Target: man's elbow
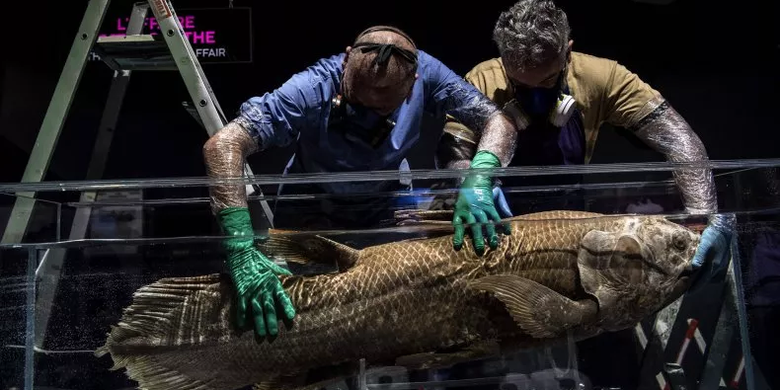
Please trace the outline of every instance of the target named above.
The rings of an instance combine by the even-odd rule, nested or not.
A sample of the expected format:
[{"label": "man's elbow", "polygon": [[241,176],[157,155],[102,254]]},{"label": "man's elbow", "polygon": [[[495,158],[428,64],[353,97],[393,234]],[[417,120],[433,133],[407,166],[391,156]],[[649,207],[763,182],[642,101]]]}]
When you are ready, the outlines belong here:
[{"label": "man's elbow", "polygon": [[203,146],[203,154],[207,163],[218,156],[229,154],[230,155],[237,155],[241,158],[246,157],[253,148],[254,142],[250,135],[238,125],[234,123],[230,123],[217,132],[206,141]]},{"label": "man's elbow", "polygon": [[212,136],[207,139],[203,146],[202,151],[204,159],[207,163],[220,153],[220,149],[224,149],[224,145],[226,145],[225,138],[227,128],[225,126]]}]

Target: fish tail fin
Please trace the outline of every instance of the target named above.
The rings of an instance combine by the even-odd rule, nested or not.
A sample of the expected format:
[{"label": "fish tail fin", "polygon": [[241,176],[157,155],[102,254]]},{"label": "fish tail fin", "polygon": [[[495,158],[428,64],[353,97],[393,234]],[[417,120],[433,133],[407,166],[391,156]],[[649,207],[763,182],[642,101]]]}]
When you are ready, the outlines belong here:
[{"label": "fish tail fin", "polygon": [[265,254],[288,261],[304,264],[314,262],[337,265],[340,271],[344,271],[352,267],[359,258],[360,251],[351,247],[321,236],[286,230],[270,229],[268,239],[258,244],[261,251]]},{"label": "fish tail fin", "polygon": [[215,329],[212,325],[225,323],[221,318],[229,314],[232,289],[228,279],[219,274],[212,274],[197,277],[165,278],[140,288],[134,293],[131,305],[126,308],[118,324],[111,327],[104,345],[96,349],[95,356],[99,358],[109,353],[113,361],[112,371],[125,368],[129,378],[137,382],[142,389],[213,389],[211,383],[189,377],[176,369],[181,366],[182,352],[176,352],[177,347],[208,343],[223,335],[232,335],[232,329]]}]

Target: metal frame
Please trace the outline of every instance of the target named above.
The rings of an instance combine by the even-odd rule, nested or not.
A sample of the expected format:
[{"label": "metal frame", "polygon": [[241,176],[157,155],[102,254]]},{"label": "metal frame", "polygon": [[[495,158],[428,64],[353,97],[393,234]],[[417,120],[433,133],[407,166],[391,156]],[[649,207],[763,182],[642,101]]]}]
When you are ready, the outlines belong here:
[{"label": "metal frame", "polygon": [[[127,70],[115,70],[108,96],[93,149],[86,177],[87,181],[102,178],[115,128],[130,79],[131,71]],[[36,320],[35,335],[35,344],[36,348],[42,348],[53,304],[67,248],[52,248],[45,251],[36,274],[36,281],[40,283],[37,301],[39,306],[35,313]],[[85,237],[91,214],[91,207],[77,208],[69,234],[69,240],[81,239]],[[147,13],[148,5],[143,3],[134,5],[127,29],[127,35],[136,35],[142,32],[143,23]],[[97,191],[84,191],[80,197],[80,202],[91,203],[97,199]]]},{"label": "metal frame", "polygon": [[[42,124],[22,178],[22,182],[38,182],[42,180],[47,170],[76,90],[81,80],[88,56],[97,36],[110,0],[90,0],[70,52],[67,58]],[[30,192],[16,194],[15,203],[1,242],[5,244],[22,242],[25,233],[35,204],[34,193]]]},{"label": "metal frame", "polygon": [[[21,181],[26,182],[40,182],[45,175],[74,96],[79,84],[90,52],[96,44],[116,45],[124,43],[129,44],[150,41],[151,35],[129,34],[134,36],[125,39],[107,38],[97,39],[99,29],[104,19],[110,0],[90,0],[52,98]],[[214,94],[169,0],[147,0],[134,6],[134,13],[143,12],[146,16],[146,9],[140,7],[150,7],[161,29],[166,44],[173,58],[167,61],[154,58],[146,66],[134,64],[136,69],[170,69],[170,63],[174,62],[187,88],[202,125],[210,136],[226,125],[227,121]],[[35,192],[16,193],[15,203],[1,242],[5,244],[21,243],[26,232],[35,203]],[[261,199],[261,205],[269,225],[273,228],[273,213],[266,201]],[[102,174],[102,164],[98,167],[91,164],[87,179],[98,179]],[[113,66],[116,72],[129,72],[129,70],[115,68],[119,63],[114,58],[102,58],[109,66]],[[109,147],[110,135],[101,137],[95,148]],[[247,195],[263,194],[258,186],[247,185]],[[251,168],[245,163],[244,175],[253,175]],[[118,87],[123,98],[125,89]],[[116,111],[122,106],[120,101]],[[106,125],[105,119],[100,126]],[[89,177],[90,173],[98,176]]]},{"label": "metal frame", "polygon": [[[106,64],[115,70],[86,176],[86,180],[96,180],[102,177],[114,133],[132,70],[178,70],[194,103],[197,120],[210,136],[220,130],[227,122],[170,2],[166,0],[150,0],[134,4],[125,37],[97,37],[111,0],[90,0],[46,114],[21,182],[39,182],[43,180],[91,51],[95,50]],[[35,273],[36,282],[40,283],[35,300],[42,306],[34,311],[34,346],[42,349],[66,251],[63,247],[44,252]],[[36,202],[34,192],[16,193],[15,204],[2,238],[2,243],[22,243]],[[154,37],[140,34],[150,7],[160,26],[170,58],[153,57],[144,62],[131,56],[139,51],[139,44],[155,46]],[[84,239],[92,211],[88,205],[76,211],[69,234],[69,240]],[[97,200],[97,191],[84,191],[79,202],[89,204]],[[269,225],[273,227],[273,215],[266,201],[262,200],[261,205]],[[262,194],[259,187],[247,185],[247,195]],[[122,61],[122,48],[130,60]],[[252,175],[251,169],[245,164],[245,174]]]},{"label": "metal frame", "polygon": [[[216,99],[194,51],[187,40],[185,32],[169,0],[148,0],[161,31],[190,95],[193,101],[194,107],[199,115],[201,123],[211,137],[228,123]],[[273,227],[273,213],[266,201],[261,200],[261,205],[270,227]],[[261,195],[262,193],[259,187],[247,185],[246,190],[247,196],[257,193]],[[244,174],[250,176],[254,175],[248,164],[244,164]]]},{"label": "metal frame", "polygon": [[[739,337],[739,348],[744,358],[744,379],[748,390],[760,390],[767,389],[766,383],[760,371],[755,367],[750,346],[745,299],[742,289],[741,263],[736,238],[731,241],[731,255],[720,295],[721,303],[717,308],[718,316],[713,335],[707,342],[706,351],[702,351],[703,355],[701,365],[702,369],[695,388],[700,389],[716,389],[725,387],[723,377],[727,356],[731,351],[733,337]],[[683,297],[659,312],[652,321],[655,325],[659,315],[674,319],[672,325],[664,332],[659,333],[657,328],[653,326],[651,339],[647,341],[640,376],[640,390],[663,389],[675,390],[684,388],[684,384],[677,382],[684,378],[684,371],[677,365],[664,359],[670,350],[669,339],[678,322],[683,321],[678,315],[682,306],[697,304]],[[660,374],[666,383],[655,383]]]}]

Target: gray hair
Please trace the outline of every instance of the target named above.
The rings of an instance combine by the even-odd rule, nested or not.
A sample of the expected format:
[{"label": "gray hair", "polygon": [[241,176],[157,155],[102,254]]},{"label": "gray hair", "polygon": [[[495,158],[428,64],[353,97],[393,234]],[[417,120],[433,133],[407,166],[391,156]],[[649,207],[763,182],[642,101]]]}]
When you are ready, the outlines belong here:
[{"label": "gray hair", "polygon": [[503,58],[511,62],[511,66],[519,71],[525,71],[551,62],[558,58],[563,60],[566,56],[570,32],[570,28],[566,14],[550,0],[520,0],[507,11],[501,13],[494,27],[493,38]]}]

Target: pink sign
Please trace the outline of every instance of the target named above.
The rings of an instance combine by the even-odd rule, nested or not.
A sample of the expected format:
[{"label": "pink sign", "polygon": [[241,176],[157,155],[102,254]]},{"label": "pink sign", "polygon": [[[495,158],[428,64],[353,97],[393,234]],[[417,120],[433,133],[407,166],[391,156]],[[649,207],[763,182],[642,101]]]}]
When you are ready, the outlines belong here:
[{"label": "pink sign", "polygon": [[[178,16],[179,21],[188,40],[193,44],[204,45],[202,44],[212,45],[216,44],[215,30],[197,30],[194,15],[186,15],[184,16]],[[109,34],[100,34],[101,37],[110,36],[124,36],[127,29],[127,25],[129,18],[116,18],[116,32]],[[146,17],[143,24],[144,29],[148,34],[155,35],[160,32],[160,27],[154,17]]]}]

